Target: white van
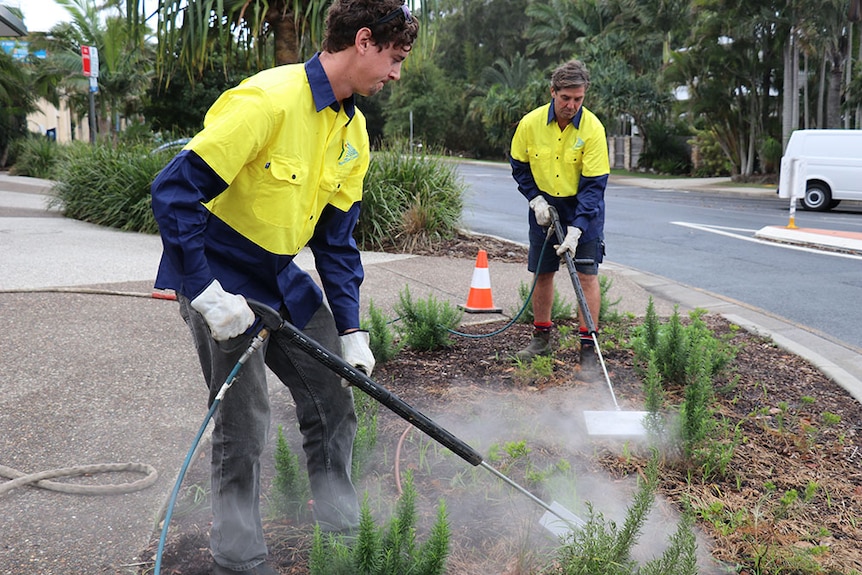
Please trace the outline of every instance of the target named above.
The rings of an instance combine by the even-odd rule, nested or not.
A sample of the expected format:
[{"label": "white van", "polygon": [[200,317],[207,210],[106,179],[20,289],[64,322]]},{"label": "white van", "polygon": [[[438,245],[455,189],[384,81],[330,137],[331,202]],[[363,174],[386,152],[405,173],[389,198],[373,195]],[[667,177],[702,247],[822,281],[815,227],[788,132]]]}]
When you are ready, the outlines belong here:
[{"label": "white van", "polygon": [[[800,197],[802,207],[807,210],[818,211],[827,211],[835,207],[843,200],[862,200],[862,130],[797,130],[792,133],[782,160],[782,166],[790,165],[790,160],[802,160],[805,167],[805,177],[806,181],[804,195]],[[785,197],[786,190],[779,190],[780,196]]]}]

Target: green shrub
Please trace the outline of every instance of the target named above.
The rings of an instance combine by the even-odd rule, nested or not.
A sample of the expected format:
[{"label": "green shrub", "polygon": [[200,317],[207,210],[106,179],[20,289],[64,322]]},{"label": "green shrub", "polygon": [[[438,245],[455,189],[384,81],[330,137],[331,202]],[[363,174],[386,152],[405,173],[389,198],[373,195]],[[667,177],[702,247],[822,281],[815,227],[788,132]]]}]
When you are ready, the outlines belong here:
[{"label": "green shrub", "polygon": [[621,302],[622,298],[620,297],[615,300],[611,301],[609,295],[610,290],[613,284],[613,279],[604,275],[599,275],[599,281],[601,300],[599,315],[599,322],[602,324],[609,322],[619,321],[621,315],[614,308]]},{"label": "green shrub", "polygon": [[639,369],[643,370],[650,360],[652,352],[655,351],[655,360],[663,380],[669,385],[684,385],[700,374],[703,369],[708,377],[712,377],[729,364],[737,352],[712,333],[702,318],[705,311],[701,309],[690,312],[690,324],[683,325],[677,306],[666,324],[661,325],[656,317],[653,302],[650,298],[644,323],[635,329],[632,339],[632,344]]},{"label": "green shrub", "polygon": [[52,180],[56,178],[63,155],[62,147],[54,141],[43,136],[31,136],[18,139],[14,143],[15,164],[10,171],[11,174]]},{"label": "green shrub", "polygon": [[687,140],[688,134],[682,132],[688,128],[669,125],[659,122],[650,122],[645,132],[648,136],[644,144],[644,150],[638,161],[638,167],[649,169],[662,174],[680,175],[689,174],[692,168],[691,152]]},{"label": "green shrub", "polygon": [[353,444],[353,451],[351,475],[354,481],[361,476],[375,449],[378,438],[378,418],[379,404],[365,393],[360,391],[354,393],[354,404],[357,420],[357,429]]},{"label": "green shrub", "polygon": [[66,216],[99,225],[130,231],[149,233],[158,233],[158,228],[151,210],[150,186],[157,173],[165,166],[169,153],[152,154],[148,147],[113,147],[109,145],[72,146],[57,176],[55,203],[61,206]]},{"label": "green shrub", "polygon": [[762,172],[769,174],[777,173],[781,158],[783,154],[783,148],[781,142],[772,137],[767,137],[763,142],[760,150],[762,167]]},{"label": "green shrub", "polygon": [[390,242],[405,251],[436,240],[454,237],[460,225],[463,200],[464,187],[454,166],[442,158],[423,152],[413,153],[405,141],[396,143],[373,154],[366,178],[360,217],[355,232],[358,244],[364,249],[370,250],[380,248]]},{"label": "green shrub", "polygon": [[[573,305],[563,298],[555,287],[551,313],[552,322],[572,318],[573,316]],[[532,296],[531,285],[521,282],[518,288],[518,292],[521,303],[521,307],[523,311],[518,320],[519,323],[533,323],[534,317],[532,305],[527,305]]]},{"label": "green shrub", "polygon": [[557,550],[553,563],[541,573],[551,575],[659,575],[696,575],[696,540],[691,526],[692,522],[687,518],[681,521],[667,548],[661,557],[647,563],[641,567],[631,556],[631,552],[639,537],[653,504],[658,472],[658,458],[654,455],[647,467],[644,480],[639,479],[638,488],[627,511],[625,521],[620,529],[613,521],[608,521],[589,506],[590,516],[585,526],[563,538],[562,545]]},{"label": "green shrub", "polygon": [[350,547],[339,536],[323,534],[316,525],[309,563],[309,573],[315,575],[442,575],[445,571],[449,548],[450,532],[445,505],[441,500],[439,505],[437,519],[430,532],[427,541],[419,546],[416,540],[416,493],[411,476],[408,472],[402,494],[397,504],[395,515],[385,528],[376,525],[371,515],[367,498],[361,506],[359,530],[354,544]]},{"label": "green shrub", "polygon": [[409,290],[409,286],[405,286],[404,290],[399,294],[399,303],[394,307],[403,325],[399,329],[406,345],[414,349],[428,351],[451,346],[453,342],[450,336],[451,331],[460,324],[464,312],[447,302],[438,302],[432,294],[425,300],[418,300],[414,302]]},{"label": "green shrub", "polygon": [[693,175],[697,177],[708,177],[727,176],[731,174],[733,169],[733,164],[721,147],[719,142],[713,131],[707,130],[696,130],[695,135],[689,142],[693,149],[694,167]]},{"label": "green shrub", "polygon": [[369,334],[369,346],[378,364],[384,363],[394,358],[401,349],[401,345],[395,341],[393,330],[389,328],[389,323],[380,309],[374,306],[373,300],[370,300],[368,311],[370,317],[362,322],[363,328],[368,330]]},{"label": "green shrub", "polygon": [[310,496],[310,489],[307,475],[300,464],[298,456],[292,452],[283,432],[283,427],[279,424],[275,452],[275,475],[273,481],[271,503],[273,512],[280,515],[287,515],[297,520],[302,518],[307,511],[306,503]]},{"label": "green shrub", "polygon": [[737,445],[742,441],[739,429],[730,429],[725,420],[717,418],[713,406],[715,399],[712,378],[730,363],[737,352],[711,332],[703,319],[704,310],[695,310],[690,315],[690,324],[683,325],[677,307],[666,324],[662,325],[657,318],[652,298],[650,298],[643,324],[635,329],[632,343],[638,368],[645,374],[644,384],[649,414],[646,423],[649,433],[657,437],[665,430],[665,423],[658,412],[662,405],[666,385],[682,386],[683,400],[679,407],[679,418],[674,429],[679,437],[681,453],[690,464],[700,468],[704,478],[724,475]]}]

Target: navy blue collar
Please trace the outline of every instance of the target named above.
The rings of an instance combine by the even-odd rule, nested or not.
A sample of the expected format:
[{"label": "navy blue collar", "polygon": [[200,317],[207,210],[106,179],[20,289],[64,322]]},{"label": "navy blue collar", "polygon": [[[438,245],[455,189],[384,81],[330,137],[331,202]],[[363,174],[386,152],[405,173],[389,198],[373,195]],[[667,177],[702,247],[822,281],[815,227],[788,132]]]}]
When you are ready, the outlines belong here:
[{"label": "navy blue collar", "polygon": [[[583,112],[583,107],[582,105],[578,112],[573,118],[570,123],[577,129],[579,129],[579,127]],[[547,123],[549,124],[553,121],[556,121],[554,102],[552,98],[549,110]]]},{"label": "navy blue collar", "polygon": [[339,103],[336,99],[328,78],[319,59],[319,51],[304,64],[305,69],[309,82],[317,113],[328,107],[337,113],[340,109],[342,103],[344,106],[344,110],[349,119],[352,120],[355,113],[355,96],[353,95]]}]

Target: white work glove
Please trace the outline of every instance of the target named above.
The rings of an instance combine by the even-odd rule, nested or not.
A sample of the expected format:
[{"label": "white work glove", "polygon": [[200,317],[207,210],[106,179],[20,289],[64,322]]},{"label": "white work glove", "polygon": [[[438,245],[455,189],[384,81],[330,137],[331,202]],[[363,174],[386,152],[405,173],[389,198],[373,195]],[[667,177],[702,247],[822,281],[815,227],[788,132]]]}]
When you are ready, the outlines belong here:
[{"label": "white work glove", "polygon": [[537,223],[543,227],[550,225],[551,221],[550,206],[543,196],[539,195],[529,201],[529,206],[534,212]]},{"label": "white work glove", "polygon": [[224,290],[218,280],[213,280],[202,293],[190,302],[192,308],[201,313],[210,329],[213,338],[217,341],[225,341],[244,333],[256,319],[243,296],[229,293]]},{"label": "white work glove", "polygon": [[[371,376],[376,363],[372,352],[369,345],[369,332],[364,330],[358,330],[340,336],[342,351],[342,359],[349,364],[362,371],[368,376]],[[346,388],[349,384],[346,380],[342,379],[342,385]]]},{"label": "white work glove", "polygon": [[559,256],[563,256],[568,250],[574,259],[577,246],[580,237],[582,233],[581,229],[573,226],[567,226],[567,233],[562,244],[556,245],[556,254]]}]

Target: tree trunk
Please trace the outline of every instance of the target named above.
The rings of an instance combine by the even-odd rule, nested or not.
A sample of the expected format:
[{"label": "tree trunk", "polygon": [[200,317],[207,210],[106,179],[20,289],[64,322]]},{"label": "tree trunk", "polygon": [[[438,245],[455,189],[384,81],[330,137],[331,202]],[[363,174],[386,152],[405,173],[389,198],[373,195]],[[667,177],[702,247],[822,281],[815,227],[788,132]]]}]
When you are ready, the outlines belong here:
[{"label": "tree trunk", "polygon": [[827,56],[824,54],[821,64],[819,79],[819,85],[817,109],[817,129],[824,129],[824,109],[826,86],[826,76]]},{"label": "tree trunk", "polygon": [[792,51],[794,50],[793,43],[793,37],[794,33],[792,30],[784,46],[783,55],[784,64],[782,104],[782,149],[786,149],[793,128],[792,123],[792,112],[793,92],[794,88],[792,79],[793,71],[793,64]]},{"label": "tree trunk", "polygon": [[[845,98],[851,98],[851,93],[850,86],[851,86],[853,66],[852,51],[852,45],[854,37],[854,27],[851,21],[848,26],[847,38],[848,38],[847,56],[845,64],[845,78],[844,82]],[[844,115],[844,129],[850,129],[851,125],[851,114],[849,112]]]},{"label": "tree trunk", "polygon": [[792,132],[799,128],[799,50],[796,38],[797,33],[794,26],[785,45],[783,57],[784,63],[782,110],[782,146],[784,150]]},{"label": "tree trunk", "polygon": [[841,127],[841,115],[840,111],[841,97],[841,90],[843,82],[843,68],[840,62],[840,58],[835,57],[840,55],[833,53],[831,70],[829,76],[829,86],[826,105],[826,127],[830,129],[837,129]]},{"label": "tree trunk", "polygon": [[288,11],[285,2],[281,1],[272,4],[267,12],[266,18],[267,22],[273,29],[275,50],[274,55],[276,65],[281,65],[299,62],[299,44],[294,12]]},{"label": "tree trunk", "polygon": [[808,78],[809,80],[809,61],[807,51],[804,55],[804,75],[805,81],[803,87],[804,129],[810,129],[810,95]]}]

